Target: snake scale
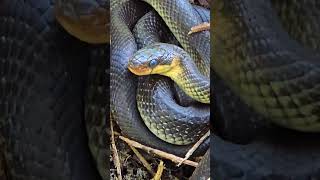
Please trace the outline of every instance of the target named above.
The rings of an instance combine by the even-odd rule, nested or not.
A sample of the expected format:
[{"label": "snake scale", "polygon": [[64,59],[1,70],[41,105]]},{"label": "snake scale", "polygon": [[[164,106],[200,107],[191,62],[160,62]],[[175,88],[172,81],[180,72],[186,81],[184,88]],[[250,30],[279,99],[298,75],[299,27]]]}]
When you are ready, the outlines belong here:
[{"label": "snake scale", "polygon": [[[214,143],[212,150],[212,157],[215,165],[213,169],[213,179],[288,179],[292,180],[305,179],[319,179],[320,146],[318,142],[319,134],[309,132],[319,132],[320,69],[319,62],[319,2],[311,0],[299,1],[292,1],[216,0],[212,6],[214,31],[212,31],[212,49],[214,53],[212,67],[217,76],[213,78],[215,83],[214,90],[218,115],[223,118],[216,118],[213,124],[217,124],[217,131],[219,136],[215,136],[211,139]],[[232,142],[239,142],[239,137],[243,138],[239,144]]]},{"label": "snake scale", "polygon": [[[252,7],[250,3],[247,11],[238,10],[241,16],[246,18],[238,19],[229,16],[221,10],[217,14],[217,20],[213,24],[224,28],[217,28],[217,34],[220,36],[215,36],[216,44],[216,51],[219,61],[213,61],[213,66],[218,75],[222,77],[229,86],[240,95],[243,100],[258,112],[269,117],[274,122],[281,125],[295,130],[316,132],[320,130],[319,99],[319,89],[318,85],[320,81],[319,70],[319,55],[311,50],[304,48],[289,37],[287,33],[283,30],[279,21],[272,21],[277,18],[277,14],[266,15],[262,13],[257,13],[260,4]],[[229,6],[225,5],[223,10],[228,11]],[[228,49],[233,49],[231,54],[227,54]],[[249,26],[242,27],[245,22]],[[230,2],[231,5],[238,2]],[[238,8],[243,8],[239,4]],[[231,21],[228,19],[236,19]]]},{"label": "snake scale", "polygon": [[[56,37],[56,31],[49,13],[52,9],[49,1],[43,1],[39,4],[34,1],[17,1],[1,1],[1,54],[2,62],[1,97],[1,143],[4,147],[1,152],[5,158],[9,174],[13,179],[54,177],[60,174],[62,178],[85,179],[94,177],[95,171],[90,164],[75,163],[79,161],[90,162],[85,138],[80,130],[85,125],[75,121],[65,127],[65,118],[80,119],[78,108],[82,105],[71,89],[83,85],[76,77],[83,73],[71,71],[65,63],[65,57],[59,57],[57,42],[49,40]],[[243,105],[240,109],[246,111],[238,117],[248,116],[256,120],[253,110],[283,127],[301,131],[318,132],[320,127],[319,122],[319,32],[319,14],[317,1],[269,1],[235,0],[228,1],[216,0],[213,11],[214,17],[213,51],[215,56],[212,66],[219,80],[230,90],[220,91],[217,84],[217,101],[225,101],[225,104],[217,104],[221,117],[234,119],[236,115],[225,115],[221,112],[231,110],[225,107],[231,93],[239,97],[238,101],[231,100],[230,106]],[[213,138],[216,145],[213,149],[214,159],[217,163],[215,176],[220,179],[268,179],[311,179],[316,178],[319,171],[319,145],[314,143],[318,140],[318,134],[307,134],[284,129],[270,125],[276,135],[270,135],[244,145],[239,145],[224,141],[217,136]],[[123,61],[115,62],[111,61],[111,104],[121,104],[122,109],[116,106],[111,108],[116,119],[128,119],[119,123],[120,127],[127,128],[125,132],[135,139],[151,143],[151,145],[183,155],[190,146],[178,146],[161,142],[140,122],[131,120],[141,120],[134,102],[135,96],[136,81],[124,66],[137,49],[130,31],[137,20],[144,15],[147,11],[136,11],[144,4],[139,2],[132,4],[124,0],[122,7],[111,1],[111,9],[115,9],[111,17],[111,34],[115,35],[111,45],[112,52],[111,59],[123,58]],[[108,41],[100,26],[94,34],[101,36],[81,40],[99,43]],[[42,159],[52,152],[57,160],[49,163]],[[295,137],[297,142],[286,142],[286,136]],[[44,112],[51,112],[52,118],[44,118]],[[294,11],[302,12],[304,17],[296,17]],[[28,161],[29,156],[40,161],[36,163]],[[97,135],[101,126],[99,122],[97,132],[93,130],[91,134]],[[196,58],[207,53],[191,54]],[[105,11],[97,11],[97,15],[104,16]],[[178,35],[177,39],[181,42],[186,40]],[[298,169],[297,171],[286,173],[290,169]],[[95,104],[87,109],[95,110]],[[74,32],[66,28],[71,33],[85,33],[83,32]],[[121,76],[115,75],[115,71],[120,72]],[[89,92],[88,101],[93,98]],[[112,26],[113,21],[120,26]],[[205,38],[200,42],[206,42],[209,38]],[[121,90],[121,95],[113,93]],[[71,110],[66,113],[66,105]],[[209,61],[210,57],[201,57]],[[87,111],[87,117],[93,115]],[[22,37],[20,30],[25,30]],[[32,118],[39,115],[43,118]],[[193,48],[185,46],[187,50]],[[306,168],[299,168],[302,164]],[[123,50],[116,49],[121,46]],[[74,86],[68,86],[71,82]],[[238,113],[242,111],[232,110]],[[306,157],[306,151],[310,156]],[[106,24],[104,20],[102,27]],[[300,146],[308,149],[298,148]],[[95,149],[98,155],[99,150]],[[117,35],[121,31],[121,36]],[[27,48],[23,44],[28,44]]]},{"label": "snake scale", "polygon": [[91,44],[100,44],[99,46],[93,47],[90,46],[91,55],[89,61],[89,66],[85,99],[85,116],[86,128],[89,140],[88,144],[92,155],[95,161],[96,166],[103,180],[104,179],[110,179],[106,169],[109,169],[109,164],[106,160],[108,156],[107,143],[107,118],[106,114],[108,101],[107,98],[108,91],[107,82],[107,78],[106,74],[108,70],[109,46],[107,44],[109,40],[108,24],[110,20],[109,11],[110,2],[106,0],[56,0],[55,7],[55,16],[57,20],[67,32],[81,40]]},{"label": "snake scale", "polygon": [[5,160],[6,175],[8,179],[72,179],[76,180],[99,179],[98,174],[89,151],[83,118],[83,102],[85,79],[87,60],[89,53],[85,51],[76,52],[80,49],[85,49],[84,45],[63,33],[54,20],[53,7],[53,2],[49,0],[2,0],[0,4],[0,66],[1,70],[0,101],[0,115],[1,153]]},{"label": "snake scale", "polygon": [[[309,46],[312,50],[303,48],[292,40],[283,30],[276,16],[268,2],[261,2],[255,3],[248,1],[230,1],[225,3],[221,6],[228,9],[225,13],[226,17],[233,13],[238,15],[229,19],[225,25],[224,19],[218,13],[216,24],[217,30],[223,30],[224,33],[218,33],[227,40],[229,35],[235,33],[235,41],[230,41],[231,43],[238,42],[240,45],[245,42],[250,42],[238,50],[232,46],[227,49],[235,55],[245,53],[250,54],[249,58],[255,57],[255,53],[265,50],[272,49],[273,53],[259,56],[255,61],[251,61],[233,65],[231,64],[237,61],[213,61],[213,66],[218,75],[222,77],[228,86],[232,89],[231,93],[236,92],[244,102],[250,106],[242,106],[240,109],[253,108],[260,113],[266,115],[277,124],[290,128],[305,131],[317,131],[317,114],[318,104],[313,102],[317,102],[317,88],[310,87],[318,83],[316,74],[318,65],[318,54],[313,52],[317,50],[317,34],[312,32],[317,29],[316,20],[317,15],[315,9],[318,7],[314,1],[304,1],[302,5],[298,3],[282,3],[275,2],[277,6],[281,7],[280,16],[283,20],[298,19],[292,14],[282,14],[287,7],[286,5],[291,5],[289,9],[296,9],[308,15],[296,24],[292,23],[286,24],[284,26],[290,34],[303,44]],[[221,142],[218,137],[215,137],[217,146],[214,150],[218,150],[216,154],[222,155],[231,159],[249,154],[263,147],[265,150],[274,149],[269,144],[264,145],[252,143],[240,151],[239,146],[227,144],[228,148],[221,150],[225,142]],[[229,54],[224,48],[227,41],[219,41],[222,39],[215,39],[214,53],[217,53],[217,59]],[[254,173],[237,171],[234,167],[232,172],[224,175],[242,178],[253,178],[263,171],[258,170]],[[240,159],[237,163],[241,165],[240,169],[244,167],[243,163],[251,161],[251,164],[257,164],[257,158],[263,158],[274,160],[277,158],[265,158],[271,155],[265,151],[251,159],[249,158]],[[291,159],[290,155],[295,153],[285,147],[282,147],[277,149],[277,154],[287,151],[286,155],[278,159]],[[307,31],[292,31],[291,26],[307,27]],[[292,175],[282,176],[280,170],[280,175],[271,170],[271,177],[286,177]],[[236,72],[246,72],[237,76],[232,76],[229,70]],[[267,83],[265,82],[276,81],[270,85],[258,84],[262,82]],[[270,168],[269,161],[264,161],[265,168]],[[303,142],[305,146],[312,147],[313,143]],[[305,89],[307,87],[312,89],[299,94],[298,92]],[[309,72],[308,76],[303,76],[299,79],[297,76]],[[221,8],[220,1],[215,1],[217,4],[216,8]],[[134,16],[131,17],[129,24],[134,24]],[[307,9],[313,10],[314,14],[307,14]],[[317,153],[311,151],[313,158],[317,157]],[[307,171],[297,171],[297,173],[310,173]],[[238,22],[229,24],[234,19],[238,20]],[[263,68],[267,67],[270,69],[262,70],[258,67]],[[221,173],[218,166],[217,176]],[[228,161],[228,158],[220,160],[224,162]],[[233,151],[227,151],[233,146]],[[308,136],[308,140],[315,139]],[[239,60],[246,59],[240,56]],[[316,170],[310,165],[313,172]],[[297,159],[289,161],[294,163]],[[269,12],[265,14],[261,14],[261,12]],[[266,14],[270,15],[270,11],[272,16],[268,17]],[[260,49],[264,45],[270,45]],[[228,66],[222,63],[230,63]],[[289,77],[295,77],[290,81]],[[257,167],[263,167],[260,163]],[[252,38],[257,41],[251,42]],[[258,38],[265,38],[263,41]],[[281,52],[280,55],[274,52]],[[225,31],[228,27],[230,31]],[[281,65],[283,69],[277,67]],[[259,89],[254,89],[259,85]],[[252,114],[249,110],[247,114]],[[282,80],[287,83],[281,83]],[[278,166],[283,163],[277,163]],[[218,22],[222,22],[221,26]],[[240,39],[244,37],[248,39]],[[316,145],[313,149],[317,149]],[[232,152],[232,155],[227,153]],[[242,32],[249,32],[248,34]]]},{"label": "snake scale", "polygon": [[[179,155],[185,154],[190,145],[186,146],[180,146],[167,143],[159,139],[148,130],[140,116],[136,103],[136,93],[137,81],[136,77],[128,71],[127,66],[129,59],[138,49],[131,31],[137,20],[141,18],[146,12],[140,11],[147,8],[140,8],[146,5],[142,2],[126,1],[118,4],[117,2],[111,3],[111,36],[112,40],[111,47],[111,78],[110,76],[111,84],[111,110],[113,115],[123,132],[130,137],[141,142],[146,143],[152,147],[156,147],[163,150]],[[169,5],[162,5],[161,7],[166,7]],[[178,18],[182,16],[174,15]],[[172,4],[169,2],[162,2],[165,3]],[[176,1],[172,3],[175,5]]]},{"label": "snake scale", "polygon": [[[74,95],[64,95],[64,93],[69,93],[68,88],[73,88],[80,89],[84,84],[80,77],[79,73],[83,75],[83,69],[75,72],[68,69],[70,65],[66,65],[65,70],[58,71],[62,68],[55,67],[60,52],[64,46],[59,46],[51,39],[55,32],[54,28],[53,21],[52,5],[46,1],[42,1],[38,4],[31,0],[24,5],[23,1],[11,2],[2,1],[1,8],[6,9],[1,12],[4,18],[3,27],[9,27],[8,29],[4,28],[3,35],[3,47],[8,47],[3,52],[13,52],[8,56],[4,56],[4,60],[17,58],[13,47],[18,46],[22,49],[26,48],[26,55],[31,54],[30,61],[32,62],[38,58],[51,60],[54,65],[50,66],[46,63],[41,62],[35,66],[30,65],[36,69],[27,70],[32,76],[26,81],[22,81],[28,85],[18,87],[18,92],[29,92],[27,95],[22,94],[20,99],[27,98],[28,107],[23,105],[24,101],[19,101],[19,104],[14,103],[16,99],[9,99],[19,96],[11,95],[2,96],[1,102],[6,103],[3,110],[6,115],[1,125],[2,133],[4,137],[4,144],[6,148],[4,152],[8,170],[8,176],[13,179],[20,178],[43,178],[47,179],[59,177],[59,179],[94,179],[98,178],[88,152],[87,152],[85,136],[82,130],[84,125],[77,120],[83,119],[79,116],[81,111],[65,103],[71,103],[81,106],[81,102],[78,97],[84,92],[80,91],[78,96]],[[107,5],[106,1],[56,1],[55,8],[55,14],[57,19],[66,30],[81,40],[91,43],[104,43],[108,41],[108,37],[105,32],[105,28],[107,24]],[[90,62],[92,69],[89,69],[89,73],[92,73],[94,77],[89,76],[89,85],[87,91],[87,97],[85,101],[87,103],[85,117],[87,121],[87,129],[89,137],[89,144],[92,152],[100,171],[102,177],[107,178],[103,167],[108,166],[102,161],[107,151],[103,150],[106,142],[105,138],[104,129],[106,128],[105,123],[104,108],[106,105],[104,99],[98,104],[96,98],[101,96],[103,87],[97,88],[103,84],[102,72],[96,68],[101,65],[100,63]],[[27,127],[34,124],[26,120],[26,124],[20,125],[19,114],[22,113],[24,117],[30,117],[26,113],[31,112],[32,108],[40,107],[43,111],[43,116],[46,116],[46,111],[42,101],[35,101],[42,95],[48,97],[42,92],[47,92],[49,97],[52,95],[62,98],[53,98],[59,102],[48,102],[49,111],[54,110],[53,116],[62,119],[60,127],[55,119],[43,121],[38,125],[44,125],[47,129]],[[19,159],[11,159],[17,156],[18,152],[13,151],[12,146],[21,145],[25,145],[30,148],[29,136],[23,134],[24,131],[30,135],[35,131],[35,136],[30,137],[30,140],[37,136],[40,140],[42,137],[53,138],[58,138],[57,144],[52,147],[52,142],[48,139],[42,140],[46,144],[41,144],[40,151],[37,143],[32,143],[32,146],[36,153],[32,151],[24,151],[25,155],[19,154]],[[50,152],[45,148],[47,143],[51,151],[62,154],[51,164],[42,162],[48,157],[55,157],[44,154]],[[20,20],[27,29],[30,28],[30,35],[24,36],[30,39],[24,39],[20,32],[12,33],[24,29],[18,25]],[[75,83],[71,86],[66,83],[62,87],[58,85],[64,82],[60,75],[68,80],[68,73],[71,73],[71,80]],[[101,55],[96,55],[101,51],[93,52],[93,59],[98,61],[99,57],[106,58],[103,46],[102,51]],[[9,93],[14,92],[15,86],[7,86],[4,84],[4,91]],[[62,67],[68,57],[73,56],[64,54],[61,58]],[[53,73],[47,76],[46,73],[51,72],[46,69],[41,67],[46,65],[52,69]],[[28,43],[32,39],[35,40],[34,45],[20,46]],[[59,109],[59,105],[67,106],[72,109],[70,111],[64,108]],[[75,119],[76,124],[71,123],[65,119],[70,118]],[[35,161],[40,159],[36,166],[33,163],[27,164],[30,160]],[[31,90],[26,89],[19,91],[20,87],[30,87]],[[78,98],[79,105],[74,100],[70,100],[71,97]],[[20,139],[15,135],[21,135],[23,141],[15,142]],[[50,168],[50,173],[44,170],[45,166]],[[44,159],[39,158],[34,155],[42,155]],[[54,171],[60,167],[64,167],[58,172]],[[6,77],[5,75],[2,82],[6,84]],[[34,50],[40,47],[44,48],[38,51]],[[18,73],[12,69],[9,73]],[[31,117],[38,111],[32,111]],[[17,133],[14,131],[18,128],[21,132]],[[39,51],[41,55],[32,54]],[[51,23],[46,24],[43,18]],[[32,118],[36,121],[43,118]],[[34,33],[32,28],[38,28]],[[41,80],[42,77],[49,78],[45,80]],[[85,162],[87,163],[77,163],[77,161]],[[86,56],[83,54],[85,59],[91,55]],[[43,17],[41,13],[47,13]],[[48,89],[46,89],[45,83],[47,83]],[[72,139],[72,142],[64,142]],[[59,167],[58,163],[64,163]],[[90,25],[89,30],[85,27]],[[69,126],[63,125],[68,122]],[[97,19],[103,21],[92,21]],[[55,81],[50,80],[51,76]],[[64,114],[67,114],[64,121]],[[59,79],[54,77],[59,75]],[[54,134],[44,134],[52,132]],[[34,76],[40,79],[34,79]],[[40,9],[40,13],[36,11]],[[8,40],[9,44],[5,44]],[[51,57],[51,53],[55,55]],[[40,91],[36,91],[38,87]],[[84,63],[84,60],[79,66]],[[37,168],[42,169],[37,171]],[[7,7],[14,7],[11,9]],[[59,80],[60,83],[55,82]]]},{"label": "snake scale", "polygon": [[[199,132],[195,129],[204,126],[209,127],[207,123],[201,121],[201,116],[209,118],[209,111],[204,107],[192,107],[192,105],[181,111],[184,107],[179,106],[174,100],[172,91],[172,82],[167,78],[156,76],[150,77],[139,77],[137,103],[142,118],[150,118],[149,121],[153,119],[158,119],[162,120],[165,117],[171,118],[172,121],[178,125],[168,125],[168,128],[172,128],[179,127],[179,124],[186,124],[186,121],[191,121],[198,122],[191,125],[194,125],[193,132],[189,133]],[[171,42],[175,45],[177,43],[176,39],[171,37],[169,30],[165,28],[165,24],[161,19],[154,11],[151,11],[144,15],[137,23],[133,31],[139,48],[145,47],[148,50],[162,52],[161,50],[152,48],[160,45],[156,42]],[[210,175],[210,152],[209,149],[194,172],[190,179],[207,179]],[[204,15],[201,19],[208,21],[208,11],[202,8],[195,6],[196,9],[199,13]],[[147,106],[153,107],[154,117],[153,113],[148,113],[147,109],[151,108]],[[162,44],[167,51],[171,49],[166,49],[169,44]],[[188,96],[182,95],[183,101]],[[142,91],[146,92],[145,95],[142,93],[138,93]],[[161,108],[166,110],[161,112]],[[181,139],[186,139],[186,137],[182,137]],[[167,110],[163,107],[169,108]],[[157,30],[162,29],[160,32]],[[193,117],[196,121],[192,120]],[[142,99],[138,98],[142,96]],[[190,100],[186,104],[190,103]],[[192,108],[196,108],[193,111]],[[192,137],[196,137],[194,134]]]},{"label": "snake scale", "polygon": [[[131,31],[134,27],[137,23],[138,19],[144,19],[143,15],[147,13],[148,8],[143,8],[146,4],[142,2],[130,1],[123,1],[121,4],[115,1],[111,1],[111,76],[111,110],[113,117],[117,122],[124,134],[144,144],[178,155],[183,156],[191,146],[190,145],[180,146],[164,142],[154,135],[149,130],[144,124],[139,113],[136,103],[136,92],[138,80],[128,69],[128,64],[129,60],[136,52],[138,48],[134,36]],[[164,107],[171,104],[169,93],[163,93],[169,89],[165,83],[161,84],[155,77],[146,77],[149,83],[142,83],[139,78],[139,85],[147,85],[143,88],[139,88],[140,96],[142,103],[138,106],[143,105],[140,109],[140,113],[150,114],[152,117],[152,111],[157,113],[165,111],[166,114],[172,114],[172,117],[178,117],[172,109],[165,109]],[[159,14],[164,13],[172,13],[172,9],[177,9],[176,13],[169,15],[162,15],[177,18],[168,20],[167,24],[173,24],[176,22],[185,22],[189,27],[181,26],[186,29],[182,32],[188,32],[191,27],[201,22],[200,20],[190,22],[184,19],[190,19],[189,8],[185,1],[155,1],[147,3],[153,4],[153,8],[157,10]],[[158,96],[158,102],[146,103],[149,101],[142,96],[149,97],[154,97]],[[162,120],[169,115],[160,114],[157,118],[153,118],[153,120],[159,119]],[[181,34],[176,35],[177,39],[182,38],[185,42],[190,41]],[[199,54],[194,54],[191,55],[199,58]],[[146,37],[152,42],[153,37]],[[205,41],[208,42],[208,36],[205,36]],[[152,92],[160,93],[154,96]],[[181,9],[181,6],[185,8],[185,12]],[[153,31],[146,28],[145,31]],[[187,46],[192,53],[191,47]],[[204,146],[209,143],[207,140]],[[177,28],[174,24],[172,28]],[[198,41],[202,44],[204,41]],[[161,96],[161,88],[163,91]],[[210,50],[206,49],[207,53]],[[164,102],[161,106],[161,101]],[[206,58],[210,60],[207,55]],[[156,111],[157,108],[161,110]],[[158,89],[153,87],[159,87]],[[194,12],[192,7],[192,12]],[[140,32],[145,32],[141,30]],[[206,68],[208,69],[208,64]]]}]

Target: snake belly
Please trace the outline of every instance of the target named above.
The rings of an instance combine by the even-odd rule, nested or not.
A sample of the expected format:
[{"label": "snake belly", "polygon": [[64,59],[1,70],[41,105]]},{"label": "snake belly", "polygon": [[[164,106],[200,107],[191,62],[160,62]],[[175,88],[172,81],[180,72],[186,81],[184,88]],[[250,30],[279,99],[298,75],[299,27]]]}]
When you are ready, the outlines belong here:
[{"label": "snake belly", "polygon": [[220,26],[213,33],[215,60],[212,62],[214,70],[224,81],[242,100],[256,111],[262,114],[273,122],[284,127],[301,131],[320,132],[320,85],[319,55],[312,49],[304,47],[291,38],[282,26],[275,11],[269,1],[263,2],[258,1],[256,5],[250,0],[234,0],[229,2],[221,1],[217,1],[213,11],[216,18],[213,26]]},{"label": "snake belly", "polygon": [[111,38],[112,36],[111,50],[111,111],[123,133],[134,139],[147,144],[149,146],[158,148],[162,150],[170,152],[177,155],[184,155],[191,146],[192,145],[181,146],[170,144],[163,141],[150,132],[143,122],[138,111],[136,103],[136,98],[137,78],[135,77],[128,71],[127,66],[129,58],[137,51],[137,46],[130,30],[132,29],[137,20],[141,18],[146,12],[141,12],[141,10],[137,10],[139,6],[145,6],[145,3],[128,1],[117,6],[112,3],[111,18]]}]

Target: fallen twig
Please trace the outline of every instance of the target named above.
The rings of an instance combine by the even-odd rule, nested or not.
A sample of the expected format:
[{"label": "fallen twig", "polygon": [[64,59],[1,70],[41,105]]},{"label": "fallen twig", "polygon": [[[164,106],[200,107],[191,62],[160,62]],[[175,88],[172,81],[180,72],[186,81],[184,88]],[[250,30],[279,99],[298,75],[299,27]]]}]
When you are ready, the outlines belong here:
[{"label": "fallen twig", "polygon": [[111,136],[111,143],[113,152],[113,156],[114,164],[117,170],[118,178],[118,180],[122,180],[121,170],[121,166],[119,157],[116,145],[115,144],[114,134],[113,127],[112,119],[110,117]]},{"label": "fallen twig", "polygon": [[210,129],[206,134],[199,139],[197,143],[195,143],[192,147],[186,154],[184,159],[182,159],[182,161],[177,165],[178,167],[186,160],[190,158],[190,157],[193,153],[204,141],[204,140],[210,136]]},{"label": "fallen twig", "polygon": [[114,135],[118,136],[122,134],[116,131],[114,131]]},{"label": "fallen twig", "polygon": [[188,35],[198,32],[204,31],[206,30],[210,30],[210,23],[206,22],[202,23],[191,28],[191,31],[188,32]]},{"label": "fallen twig", "polygon": [[151,166],[147,161],[140,153],[136,148],[130,145],[129,145],[130,147],[136,155],[145,168],[149,171],[149,172],[153,177],[155,174],[155,172],[153,171]]},{"label": "fallen twig", "polygon": [[119,136],[120,139],[124,141],[129,145],[146,151],[149,153],[152,153],[157,155],[161,157],[173,161],[171,162],[180,163],[182,161],[184,162],[182,163],[195,167],[199,166],[198,165],[198,163],[193,161],[187,160],[183,161],[183,158],[179,157],[169,153],[156,149],[143,145],[135,141],[134,141],[122,136]]}]

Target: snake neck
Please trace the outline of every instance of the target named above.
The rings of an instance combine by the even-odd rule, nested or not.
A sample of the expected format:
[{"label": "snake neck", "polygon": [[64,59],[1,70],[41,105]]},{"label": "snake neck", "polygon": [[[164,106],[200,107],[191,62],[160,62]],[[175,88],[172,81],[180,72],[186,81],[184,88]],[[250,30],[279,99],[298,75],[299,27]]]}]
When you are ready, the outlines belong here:
[{"label": "snake neck", "polygon": [[177,65],[170,71],[169,71],[164,74],[165,75],[169,77],[174,81],[175,81],[180,88],[188,95],[194,99],[202,103],[210,104],[210,83],[209,78],[201,74],[197,69],[192,61],[188,59],[188,60],[184,59],[186,60],[181,61],[179,65]]}]

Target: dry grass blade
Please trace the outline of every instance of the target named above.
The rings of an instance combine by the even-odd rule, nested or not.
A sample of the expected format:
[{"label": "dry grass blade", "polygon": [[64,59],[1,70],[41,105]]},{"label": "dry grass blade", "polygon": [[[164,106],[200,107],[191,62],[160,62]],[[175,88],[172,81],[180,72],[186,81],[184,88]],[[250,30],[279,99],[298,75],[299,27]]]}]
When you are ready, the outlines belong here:
[{"label": "dry grass blade", "polygon": [[180,163],[182,160],[184,164],[186,164],[195,167],[199,166],[198,165],[198,163],[193,161],[187,160],[183,161],[183,159],[183,158],[176,156],[172,154],[170,154],[166,152],[156,149],[143,145],[135,141],[134,141],[122,136],[119,136],[120,139],[124,141],[129,145],[140,149],[144,150],[149,153],[152,153],[166,159],[170,160],[175,163]]},{"label": "dry grass blade", "polygon": [[135,147],[129,145],[132,150],[136,155],[145,168],[147,169],[149,173],[153,176],[155,175],[155,172],[153,171],[151,166],[147,161],[140,153]]},{"label": "dry grass blade", "polygon": [[190,158],[190,157],[193,153],[204,141],[204,140],[210,136],[210,129],[205,135],[200,138],[198,142],[194,144],[190,150],[189,150],[185,156],[184,160],[183,158],[182,161],[176,166],[179,166],[185,161]]},{"label": "dry grass blade", "polygon": [[159,165],[158,166],[157,172],[153,178],[152,180],[161,180],[161,178],[164,168],[165,168],[164,165],[163,161],[160,161]]},{"label": "dry grass blade", "polygon": [[120,159],[118,153],[117,148],[115,144],[114,134],[113,127],[112,119],[110,117],[111,136],[111,142],[113,154],[113,158],[115,167],[116,167],[118,176],[118,180],[122,180],[121,169]]}]

